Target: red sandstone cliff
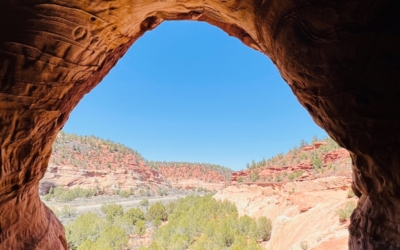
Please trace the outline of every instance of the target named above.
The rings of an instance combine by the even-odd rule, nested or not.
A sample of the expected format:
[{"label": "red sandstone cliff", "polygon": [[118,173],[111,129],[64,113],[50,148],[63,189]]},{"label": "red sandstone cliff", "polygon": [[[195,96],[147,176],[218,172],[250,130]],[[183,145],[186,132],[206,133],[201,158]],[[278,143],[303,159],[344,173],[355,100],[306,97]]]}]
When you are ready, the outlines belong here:
[{"label": "red sandstone cliff", "polygon": [[53,146],[53,151],[46,174],[40,183],[40,193],[45,194],[49,191],[50,187],[61,186],[67,188],[81,187],[82,188],[94,188],[104,193],[111,194],[118,190],[130,191],[132,193],[137,193],[143,190],[150,190],[154,192],[171,188],[171,187],[182,188],[193,188],[202,187],[211,190],[218,190],[224,186],[226,179],[230,179],[230,170],[217,165],[196,163],[164,162],[153,162],[145,160],[139,153],[121,144],[106,140],[93,136],[81,136],[60,132]]},{"label": "red sandstone cliff", "polygon": [[288,182],[296,180],[310,180],[322,177],[339,176],[351,177],[351,160],[347,150],[340,148],[329,139],[325,139],[329,142],[321,141],[317,141],[312,145],[308,145],[301,147],[295,147],[286,154],[280,154],[266,161],[264,160],[257,163],[253,162],[248,169],[240,171],[233,172],[231,180],[233,184],[238,183],[263,183]]}]

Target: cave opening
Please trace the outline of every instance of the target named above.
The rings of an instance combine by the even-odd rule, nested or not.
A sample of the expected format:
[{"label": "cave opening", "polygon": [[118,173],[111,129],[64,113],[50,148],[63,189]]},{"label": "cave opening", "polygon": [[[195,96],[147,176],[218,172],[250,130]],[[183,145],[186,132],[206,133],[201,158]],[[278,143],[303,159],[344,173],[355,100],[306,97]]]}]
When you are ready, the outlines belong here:
[{"label": "cave opening", "polygon": [[252,48],[261,51],[271,59],[300,102],[320,126],[340,145],[349,150],[353,163],[353,190],[361,198],[351,218],[349,249],[400,249],[399,191],[400,112],[399,33],[400,13],[399,2],[395,0],[375,1],[343,1],[333,5],[331,1],[196,1],[93,1],[89,3],[80,1],[36,1],[30,2],[7,0],[0,3],[0,68],[1,92],[0,133],[1,143],[0,196],[0,247],[6,249],[66,249],[64,229],[54,216],[40,201],[38,195],[38,182],[43,177],[51,152],[51,144],[82,97],[97,85],[135,41],[147,31],[156,28],[163,20],[194,20],[205,21],[220,28]]},{"label": "cave opening", "polygon": [[169,21],[163,23],[153,31],[147,33],[136,42],[97,87],[85,96],[72,112],[68,121],[63,128],[65,132],[87,135],[94,135],[120,142],[139,151],[149,160],[211,162],[238,170],[243,169],[250,160],[259,160],[284,152],[304,139],[309,140],[314,136],[325,137],[326,133],[314,123],[304,108],[300,105],[272,62],[261,53],[245,46],[235,38],[230,37],[219,29],[204,22],[182,21]]}]

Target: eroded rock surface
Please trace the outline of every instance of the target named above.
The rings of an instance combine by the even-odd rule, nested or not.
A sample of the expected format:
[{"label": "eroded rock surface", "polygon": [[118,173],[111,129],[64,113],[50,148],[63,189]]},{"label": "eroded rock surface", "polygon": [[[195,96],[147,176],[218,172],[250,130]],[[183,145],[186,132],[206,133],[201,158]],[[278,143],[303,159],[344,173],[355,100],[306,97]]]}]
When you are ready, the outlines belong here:
[{"label": "eroded rock surface", "polygon": [[342,146],[349,150],[354,164],[353,176],[355,192],[361,197],[350,227],[350,249],[400,249],[399,187],[400,183],[400,70],[400,2],[396,0],[353,0],[339,1],[317,0],[254,0],[200,0],[165,1],[139,0],[92,1],[6,0],[0,2],[0,136],[1,140],[0,181],[0,249],[60,249],[66,247],[61,225],[55,222],[55,217],[40,203],[37,191],[39,181],[44,175],[51,152],[51,145],[56,135],[68,118],[70,112],[84,95],[96,86],[132,44],[146,31],[155,28],[161,21],[186,19],[204,21],[217,26],[229,34],[238,38],[246,45],[262,52],[274,62],[300,102],[323,129]]},{"label": "eroded rock surface", "polygon": [[338,210],[348,202],[355,202],[356,198],[347,198],[347,190],[351,183],[351,179],[344,176],[333,176],[309,180],[305,180],[282,183],[274,183],[274,185],[247,184],[238,184],[226,187],[214,195],[214,198],[218,200],[227,200],[236,204],[240,215],[248,215],[254,217],[265,216],[271,219],[273,225],[271,238],[266,244],[265,249],[273,250],[278,249],[291,249],[295,250],[308,249],[330,249],[347,249],[348,235],[348,223],[339,221]]}]

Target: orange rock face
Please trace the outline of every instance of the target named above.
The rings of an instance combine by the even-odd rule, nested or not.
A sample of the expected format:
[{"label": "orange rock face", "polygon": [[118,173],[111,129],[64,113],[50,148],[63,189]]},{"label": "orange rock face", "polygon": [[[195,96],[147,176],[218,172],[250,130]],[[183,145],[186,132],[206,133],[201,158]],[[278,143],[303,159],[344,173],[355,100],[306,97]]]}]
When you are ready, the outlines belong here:
[{"label": "orange rock face", "polygon": [[225,182],[230,180],[230,176],[231,170],[217,165],[201,163],[165,162],[154,162],[145,160],[138,152],[121,144],[106,140],[93,136],[81,136],[60,132],[56,140],[53,145],[53,150],[47,171],[40,183],[39,191],[43,195],[47,194],[50,188],[58,186],[72,189],[77,187],[89,189],[94,189],[101,194],[114,194],[121,190],[128,191],[131,193],[138,194],[145,190],[155,193],[169,189],[171,186],[184,189],[201,187],[211,190],[218,190],[224,186]]},{"label": "orange rock face", "polygon": [[184,164],[180,167],[164,166],[159,166],[159,170],[162,175],[166,177],[173,187],[184,189],[189,189],[197,187],[207,188],[205,189],[209,190],[219,190],[225,185],[230,182],[230,174],[227,172],[218,171],[208,167],[200,165],[193,165],[189,166]]},{"label": "orange rock face", "polygon": [[333,2],[326,0],[275,0],[269,1],[205,0],[161,1],[143,0],[87,1],[33,0],[29,1],[3,0],[0,4],[0,135],[1,140],[0,177],[0,247],[4,249],[59,249],[66,248],[61,225],[54,223],[55,218],[41,203],[38,196],[38,183],[45,173],[51,152],[51,145],[72,110],[82,97],[97,85],[133,43],[146,31],[154,28],[164,20],[194,20],[205,21],[240,39],[244,44],[258,50],[271,58],[299,101],[311,115],[316,123],[326,130],[339,144],[349,150],[353,163],[353,187],[360,198],[359,205],[352,217],[349,245],[350,249],[400,249],[400,229],[399,202],[400,176],[399,164],[400,150],[400,59],[400,9],[398,0],[358,0]]},{"label": "orange rock face", "polygon": [[[325,153],[319,152],[316,150],[320,147],[314,145],[312,146],[307,146],[300,149],[300,152],[308,152],[319,156],[322,160],[320,169],[317,173],[313,168],[313,164],[308,160],[303,160],[296,164],[292,163],[285,164],[284,166],[273,165],[252,169],[234,172],[232,174],[231,182],[234,184],[239,182],[243,182],[247,183],[252,181],[261,185],[266,182],[275,182],[295,180],[312,180],[320,177],[333,176],[331,175],[351,177],[351,170],[349,162],[350,158],[349,152],[344,148],[335,149]],[[293,156],[293,153],[287,153],[284,157],[288,159],[292,159],[294,158],[299,159],[299,156]],[[254,174],[257,173],[257,180],[252,180],[252,174]],[[278,175],[281,179],[276,179]],[[304,150],[304,148],[309,148],[311,149]],[[291,179],[288,177],[292,175]],[[319,145],[323,145],[320,142]]]},{"label": "orange rock face", "polygon": [[74,166],[69,165],[59,166],[50,165],[48,170],[42,180],[39,189],[42,194],[47,194],[50,188],[58,186],[69,188],[81,187],[87,189],[99,189],[102,194],[113,194],[116,190],[135,191],[147,187],[155,192],[160,189],[168,189],[169,184],[165,178],[158,172],[147,166],[138,166],[127,169],[111,170],[92,169],[90,170],[80,169]]}]

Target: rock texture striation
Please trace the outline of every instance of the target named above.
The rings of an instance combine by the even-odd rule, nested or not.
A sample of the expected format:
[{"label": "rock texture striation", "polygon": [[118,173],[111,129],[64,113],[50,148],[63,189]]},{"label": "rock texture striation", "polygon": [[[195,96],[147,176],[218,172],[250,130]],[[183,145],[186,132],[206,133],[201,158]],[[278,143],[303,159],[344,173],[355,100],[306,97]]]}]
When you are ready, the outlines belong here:
[{"label": "rock texture striation", "polygon": [[400,217],[398,213],[400,206],[400,128],[400,2],[396,0],[351,0],[339,1],[317,0],[242,0],[180,0],[133,0],[93,1],[5,0],[0,2],[0,124],[1,151],[0,156],[0,249],[66,249],[63,229],[54,216],[40,201],[38,195],[38,183],[45,173],[51,152],[51,144],[68,118],[70,112],[84,95],[96,86],[134,42],[146,31],[154,28],[164,20],[194,20],[205,21],[240,39],[244,44],[262,52],[274,62],[300,102],[323,129],[342,146],[349,149],[353,163],[353,188],[361,199],[351,219],[349,249],[400,249]]}]

